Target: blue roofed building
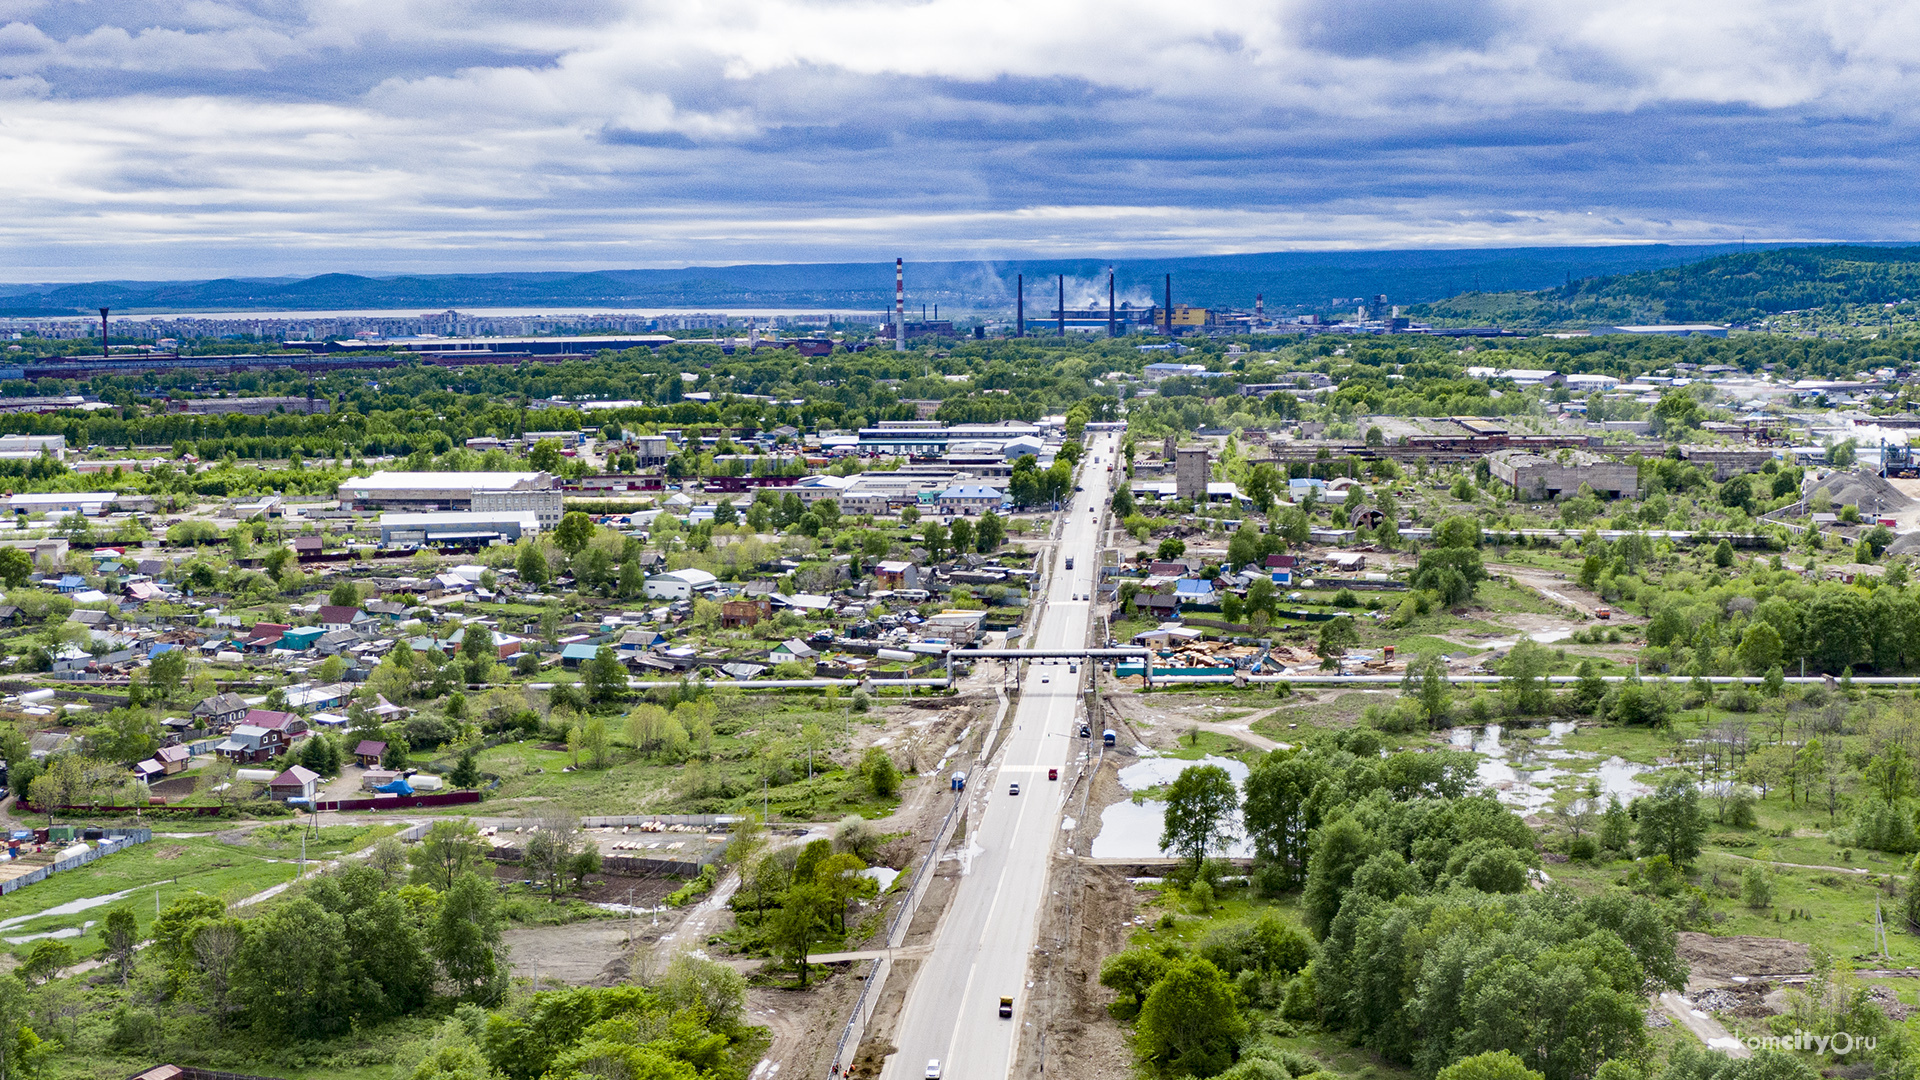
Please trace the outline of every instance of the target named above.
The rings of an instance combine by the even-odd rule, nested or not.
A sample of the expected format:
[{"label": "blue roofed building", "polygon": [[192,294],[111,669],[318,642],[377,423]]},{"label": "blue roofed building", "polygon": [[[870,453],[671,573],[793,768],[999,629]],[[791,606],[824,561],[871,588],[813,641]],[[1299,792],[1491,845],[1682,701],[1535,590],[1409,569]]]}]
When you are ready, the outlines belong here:
[{"label": "blue roofed building", "polygon": [[941,513],[976,513],[992,509],[997,509],[1004,505],[1006,497],[1000,490],[986,485],[955,485],[940,492],[935,501]]}]

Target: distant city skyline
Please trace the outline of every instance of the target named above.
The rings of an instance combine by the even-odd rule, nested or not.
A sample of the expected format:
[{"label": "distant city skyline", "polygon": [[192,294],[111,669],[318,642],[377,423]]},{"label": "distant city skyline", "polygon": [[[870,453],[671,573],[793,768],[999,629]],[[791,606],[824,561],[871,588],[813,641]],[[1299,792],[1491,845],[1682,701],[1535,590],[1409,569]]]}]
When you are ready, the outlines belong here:
[{"label": "distant city skyline", "polygon": [[386,4],[0,0],[0,153],[16,165],[0,178],[0,279],[34,281],[633,268],[753,262],[1095,258],[1260,251],[1754,241],[1888,241],[1920,237],[1909,188],[1920,151],[1906,107],[1920,88],[1920,9],[1883,0],[1838,7],[1801,2],[1282,0],[1273,5],[928,0],[914,5],[767,0],[661,5],[635,0],[567,0],[538,4],[398,0]]}]

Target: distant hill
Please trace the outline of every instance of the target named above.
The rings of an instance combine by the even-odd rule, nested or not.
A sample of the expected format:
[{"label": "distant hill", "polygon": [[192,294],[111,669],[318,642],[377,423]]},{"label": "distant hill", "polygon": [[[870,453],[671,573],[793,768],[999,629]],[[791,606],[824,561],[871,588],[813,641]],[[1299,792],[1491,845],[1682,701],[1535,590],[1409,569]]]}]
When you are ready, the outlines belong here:
[{"label": "distant hill", "polygon": [[1707,322],[1741,324],[1782,312],[1838,305],[1886,303],[1920,296],[1920,247],[1818,246],[1737,252],[1679,265],[1586,279],[1542,290],[1468,293],[1413,307],[1410,315],[1450,323],[1497,324],[1518,328],[1586,327],[1593,325]]},{"label": "distant hill", "polygon": [[[1392,304],[1418,304],[1476,290],[1501,294],[1543,289],[1573,279],[1672,267],[1736,249],[1729,246],[1636,246],[1249,254],[1151,259],[908,263],[908,300],[914,311],[937,304],[951,311],[1012,309],[1017,275],[1026,275],[1027,312],[1034,317],[1052,309],[1056,294],[1055,275],[1066,275],[1069,307],[1105,301],[1107,266],[1116,267],[1119,298],[1143,305],[1162,298],[1165,274],[1172,273],[1175,303],[1250,308],[1261,294],[1270,313],[1327,313],[1352,309],[1354,299],[1384,293]],[[753,265],[575,273],[508,273],[382,277],[330,274],[302,279],[232,279],[168,282],[109,281],[73,284],[0,286],[0,309],[88,313],[107,305],[122,313],[147,312],[540,307],[558,311],[630,307],[884,309],[893,302],[893,265],[888,263]]]}]

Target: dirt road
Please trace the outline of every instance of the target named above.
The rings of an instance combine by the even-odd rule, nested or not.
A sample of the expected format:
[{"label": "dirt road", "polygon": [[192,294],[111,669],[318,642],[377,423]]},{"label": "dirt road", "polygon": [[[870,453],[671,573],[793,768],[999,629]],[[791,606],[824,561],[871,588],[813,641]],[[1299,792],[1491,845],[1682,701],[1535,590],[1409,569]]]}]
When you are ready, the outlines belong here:
[{"label": "dirt road", "polygon": [[1710,1049],[1718,1050],[1734,1058],[1750,1058],[1751,1053],[1742,1040],[1735,1037],[1722,1025],[1705,1012],[1694,1008],[1686,999],[1676,992],[1669,991],[1661,994],[1659,1000],[1661,1006],[1673,1019],[1684,1027]]}]

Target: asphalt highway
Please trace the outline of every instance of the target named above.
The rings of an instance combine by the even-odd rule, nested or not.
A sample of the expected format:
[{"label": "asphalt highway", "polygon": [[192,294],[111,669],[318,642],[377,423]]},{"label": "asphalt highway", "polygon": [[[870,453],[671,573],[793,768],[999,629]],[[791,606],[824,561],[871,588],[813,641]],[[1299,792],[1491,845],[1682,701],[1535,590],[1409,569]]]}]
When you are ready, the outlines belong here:
[{"label": "asphalt highway", "polygon": [[[978,800],[962,864],[962,877],[938,930],[934,946],[906,998],[893,1041],[899,1049],[887,1059],[883,1080],[923,1080],[929,1060],[939,1060],[943,1080],[1000,1080],[1008,1076],[1026,1017],[1028,962],[1046,893],[1050,854],[1060,841],[1064,783],[1046,779],[1050,767],[1069,777],[1068,765],[1081,748],[1079,687],[1088,674],[1084,664],[1077,675],[1062,661],[1030,661],[1001,754],[969,777],[967,797]],[[1089,437],[1079,483],[1084,487],[1061,514],[1065,523],[1046,589],[1046,601],[1034,648],[1078,648],[1086,643],[1099,549],[1099,524],[1108,499],[1119,443],[1117,434],[1104,432]],[[997,1015],[1002,996],[1015,999],[1012,1019]]]}]

